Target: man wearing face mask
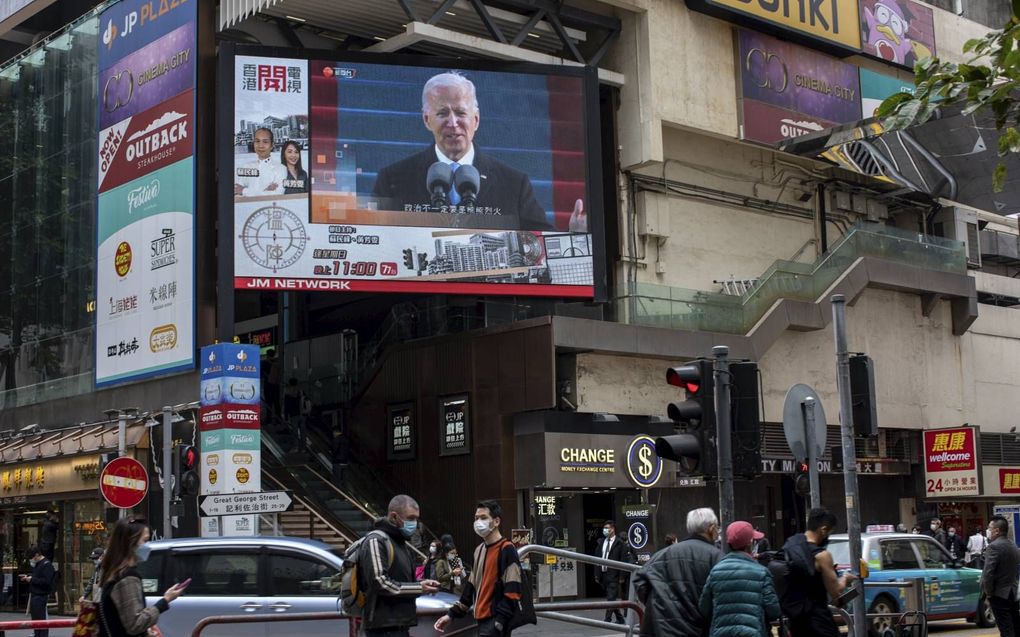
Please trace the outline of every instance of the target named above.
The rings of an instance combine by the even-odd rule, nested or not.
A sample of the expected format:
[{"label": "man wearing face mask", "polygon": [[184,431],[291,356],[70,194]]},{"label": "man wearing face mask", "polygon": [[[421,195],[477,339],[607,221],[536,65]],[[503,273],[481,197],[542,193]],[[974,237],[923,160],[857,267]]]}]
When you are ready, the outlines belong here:
[{"label": "man wearing face mask", "polygon": [[104,550],[101,546],[94,548],[89,557],[90,561],[94,564],[94,572],[92,577],[84,586],[81,600],[98,601],[93,599],[93,593],[97,590],[96,585],[100,578],[100,572],[99,567]]},{"label": "man wearing face mask", "polygon": [[945,546],[950,553],[952,558],[956,560],[963,560],[966,550],[966,546],[963,540],[957,532],[957,529],[953,526],[949,526],[948,532]]},{"label": "man wearing face mask", "polygon": [[[50,560],[44,556],[41,549],[37,546],[33,546],[26,551],[26,556],[29,560],[32,567],[32,575],[20,575],[20,579],[29,584],[29,610],[32,620],[47,620],[47,598],[53,590],[53,586],[55,579],[55,570]],[[35,637],[48,637],[50,631],[37,629],[33,632]]]},{"label": "man wearing face mask", "polygon": [[838,578],[832,555],[825,547],[837,524],[836,516],[824,508],[814,508],[809,511],[806,532],[791,537],[783,547],[789,567],[788,591],[781,602],[783,612],[790,620],[790,632],[793,637],[838,637],[840,633],[828,608],[828,597],[836,599],[854,578],[850,572]]},{"label": "man wearing face mask", "polygon": [[634,575],[633,582],[638,598],[646,605],[640,635],[652,637],[700,637],[707,632],[707,626],[699,607],[699,601],[710,572],[722,555],[715,545],[720,532],[718,518],[711,508],[692,509],[687,515],[686,524],[689,537],[659,551]]},{"label": "man wearing face mask", "polygon": [[448,614],[441,617],[433,624],[436,631],[443,632],[452,619],[463,617],[473,608],[478,627],[478,637],[501,637],[508,634],[507,627],[514,613],[515,604],[522,598],[522,578],[519,557],[513,543],[501,536],[500,529],[502,506],[494,500],[486,500],[478,503],[475,516],[474,530],[483,541],[474,552],[474,569],[469,576],[460,600],[449,609]]},{"label": "man wearing face mask", "polygon": [[367,601],[363,618],[363,626],[366,637],[408,637],[410,628],[417,624],[415,599],[423,593],[434,593],[439,590],[439,583],[431,579],[415,580],[415,564],[406,541],[417,531],[420,512],[419,505],[412,497],[401,494],[393,497],[389,503],[387,516],[376,521],[374,530],[364,538],[366,550],[362,550],[359,559],[359,581],[364,583],[367,594]]},{"label": "man wearing face mask", "polygon": [[930,522],[930,531],[926,531],[924,534],[934,538],[941,546],[947,546],[947,536],[945,531],[942,527],[941,519],[933,518]]},{"label": "man wearing face mask", "polygon": [[[606,519],[602,529],[602,536],[598,541],[596,556],[615,561],[631,562],[631,553],[629,547],[616,533],[615,521]],[[607,601],[616,601],[619,597],[621,581],[624,577],[624,572],[619,570],[602,566],[596,566],[599,581],[605,592]],[[604,621],[609,622],[614,621],[620,624],[624,624],[624,618],[620,608],[606,610]]]}]

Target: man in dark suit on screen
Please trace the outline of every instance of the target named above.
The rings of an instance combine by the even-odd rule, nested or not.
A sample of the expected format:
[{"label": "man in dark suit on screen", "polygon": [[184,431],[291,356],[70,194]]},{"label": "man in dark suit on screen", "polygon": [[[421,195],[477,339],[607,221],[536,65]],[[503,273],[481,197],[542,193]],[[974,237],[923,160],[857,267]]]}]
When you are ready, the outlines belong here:
[{"label": "man in dark suit on screen", "polygon": [[[544,211],[536,199],[528,176],[482,152],[473,145],[473,138],[481,122],[474,84],[458,72],[435,75],[426,82],[422,95],[422,115],[425,126],[433,135],[436,144],[416,154],[380,169],[372,192],[383,210],[422,210],[484,216],[488,218],[479,223],[479,227],[521,230],[553,230]],[[570,231],[586,233],[587,223],[582,200],[578,199],[570,220]],[[457,220],[456,225],[471,227],[471,219]]]}]

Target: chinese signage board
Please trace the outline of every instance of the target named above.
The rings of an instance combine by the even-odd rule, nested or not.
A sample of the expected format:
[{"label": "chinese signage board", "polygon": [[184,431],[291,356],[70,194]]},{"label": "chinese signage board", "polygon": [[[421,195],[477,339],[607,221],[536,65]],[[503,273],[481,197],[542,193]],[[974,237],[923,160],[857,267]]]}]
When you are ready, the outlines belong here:
[{"label": "chinese signage board", "polygon": [[392,461],[397,460],[411,460],[415,458],[417,441],[416,442],[417,433],[414,415],[414,404],[407,404],[395,405],[387,407],[387,459]]},{"label": "chinese signage board", "polygon": [[1020,467],[1014,466],[983,465],[982,470],[982,496],[993,498],[1000,497],[1007,499],[1020,495]]},{"label": "chinese signage board", "polygon": [[569,221],[575,209],[591,213],[593,227],[602,211],[589,200],[597,188],[588,186],[590,162],[587,116],[590,72],[536,67],[532,72],[460,69],[475,86],[480,112],[469,169],[462,172],[458,162],[444,178],[447,163],[435,151],[447,143],[424,122],[421,111],[422,86],[450,68],[236,54],[230,59],[224,102],[232,105],[231,151],[221,172],[224,201],[231,201],[234,222],[234,284],[236,289],[514,294],[592,297],[595,289],[593,238],[589,232],[571,232]]},{"label": "chinese signage board", "polygon": [[932,8],[911,0],[860,0],[861,4],[860,27],[863,53],[875,57],[885,62],[912,69],[917,60],[936,55],[934,17]]},{"label": "chinese signage board", "polygon": [[97,104],[99,124],[98,161],[96,320],[96,386],[101,387],[194,368],[194,210],[195,206],[194,125],[196,66],[196,0],[175,0],[159,3],[140,0],[125,0],[106,9],[100,17],[101,36]]},{"label": "chinese signage board", "polygon": [[[200,409],[199,430],[201,495],[261,492],[261,415],[260,348],[256,345],[222,343],[201,348],[200,361]],[[203,536],[256,535],[259,519],[254,515],[232,515],[221,517],[222,527],[205,520],[200,528]]]},{"label": "chinese signage board", "polygon": [[441,439],[440,456],[465,454],[470,453],[470,427],[469,406],[467,396],[460,396],[440,399],[439,422]]},{"label": "chinese signage board", "polygon": [[837,123],[857,121],[861,118],[860,95],[860,81],[857,67],[817,52],[752,31],[739,30],[737,35],[739,55],[743,137],[748,140],[772,143],[787,136],[795,136]]},{"label": "chinese signage board", "polygon": [[13,497],[33,495],[42,495],[96,489],[98,482],[98,456],[85,456],[72,458],[15,462],[7,463],[0,470],[0,497]]},{"label": "chinese signage board", "polygon": [[849,54],[859,52],[861,45],[860,16],[858,0],[687,0],[688,8],[760,30],[792,36],[812,46]]},{"label": "chinese signage board", "polygon": [[878,73],[864,68],[860,68],[861,103],[862,117],[867,118],[874,117],[878,108],[885,99],[894,94],[901,92],[913,93],[917,87],[910,81],[901,80],[895,77]]},{"label": "chinese signage board", "polygon": [[977,451],[977,427],[963,427],[959,428],[923,431],[923,447],[925,471],[926,494],[928,498],[946,498],[981,495]]}]

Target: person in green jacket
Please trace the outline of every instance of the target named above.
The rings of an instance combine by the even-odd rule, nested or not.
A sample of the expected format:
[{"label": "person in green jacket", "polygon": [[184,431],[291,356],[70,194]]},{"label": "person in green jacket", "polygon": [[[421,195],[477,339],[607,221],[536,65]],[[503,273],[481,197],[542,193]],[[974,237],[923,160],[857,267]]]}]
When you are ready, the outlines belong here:
[{"label": "person in green jacket", "polygon": [[710,626],[709,637],[762,637],[771,635],[770,621],[779,619],[781,613],[771,574],[766,568],[755,561],[750,553],[754,541],[762,539],[763,534],[755,530],[751,524],[745,521],[735,521],[726,528],[726,539],[731,551],[712,568],[700,599],[700,611]]}]

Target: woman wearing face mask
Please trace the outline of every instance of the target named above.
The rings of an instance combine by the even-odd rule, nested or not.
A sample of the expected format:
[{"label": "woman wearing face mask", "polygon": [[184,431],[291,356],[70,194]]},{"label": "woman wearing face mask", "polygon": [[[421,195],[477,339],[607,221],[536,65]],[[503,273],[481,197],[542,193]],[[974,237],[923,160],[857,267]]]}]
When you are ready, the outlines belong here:
[{"label": "woman wearing face mask", "polygon": [[99,621],[100,637],[133,637],[145,635],[155,626],[161,613],[167,611],[170,605],[184,590],[184,586],[178,584],[168,589],[160,600],[152,607],[146,607],[141,577],[136,568],[137,564],[147,559],[150,549],[147,543],[151,534],[144,520],[122,518],[116,524],[100,564],[101,575],[99,581],[101,589]]},{"label": "woman wearing face mask", "polygon": [[429,546],[428,556],[423,566],[419,568],[420,573],[416,573],[416,580],[429,579],[435,579],[435,572],[436,564],[441,557],[441,541],[437,539],[431,542]]},{"label": "woman wearing face mask", "polygon": [[453,542],[452,535],[443,535],[442,554],[435,567],[435,579],[440,582],[440,590],[461,596],[466,574],[463,563]]}]

